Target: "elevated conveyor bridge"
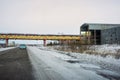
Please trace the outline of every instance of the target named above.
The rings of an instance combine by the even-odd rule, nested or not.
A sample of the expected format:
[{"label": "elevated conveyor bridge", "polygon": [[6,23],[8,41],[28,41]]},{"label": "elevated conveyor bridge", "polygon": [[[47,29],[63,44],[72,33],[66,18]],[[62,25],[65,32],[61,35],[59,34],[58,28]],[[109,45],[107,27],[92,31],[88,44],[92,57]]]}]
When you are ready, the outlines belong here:
[{"label": "elevated conveyor bridge", "polygon": [[46,34],[47,35],[43,34],[45,35],[35,34],[24,34],[10,33],[0,33],[0,39],[5,39],[6,41],[6,45],[8,45],[8,40],[10,39],[14,39],[27,40],[44,40],[44,46],[46,44],[46,40],[80,40],[80,35],[60,35]]}]

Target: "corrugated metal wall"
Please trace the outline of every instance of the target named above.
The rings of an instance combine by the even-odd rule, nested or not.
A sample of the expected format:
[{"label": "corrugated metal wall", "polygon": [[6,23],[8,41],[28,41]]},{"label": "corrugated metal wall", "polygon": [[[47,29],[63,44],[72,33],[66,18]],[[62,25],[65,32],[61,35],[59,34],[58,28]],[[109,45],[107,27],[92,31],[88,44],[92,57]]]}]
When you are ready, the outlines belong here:
[{"label": "corrugated metal wall", "polygon": [[101,43],[104,44],[120,44],[120,27],[116,27],[114,28],[106,29],[101,31]]}]

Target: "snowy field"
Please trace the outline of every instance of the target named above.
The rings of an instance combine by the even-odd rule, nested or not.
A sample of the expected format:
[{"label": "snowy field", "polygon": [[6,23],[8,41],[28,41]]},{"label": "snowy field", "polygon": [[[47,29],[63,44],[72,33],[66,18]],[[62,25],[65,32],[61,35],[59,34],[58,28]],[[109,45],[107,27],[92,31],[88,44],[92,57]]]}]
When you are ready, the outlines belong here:
[{"label": "snowy field", "polygon": [[109,53],[113,53],[111,54],[118,53],[120,50],[120,45],[115,44],[111,45],[109,44],[105,44],[107,45],[94,45],[90,47],[90,50],[93,50],[98,52],[102,54]]},{"label": "snowy field", "polygon": [[52,48],[60,51],[73,52],[81,53],[95,55],[99,55],[105,57],[111,56],[117,59],[119,59],[120,57],[120,45],[114,44],[107,44],[103,45],[87,45],[73,46],[68,45],[67,47],[67,45],[59,46],[51,46],[48,48]]},{"label": "snowy field", "polygon": [[89,49],[85,51],[85,53],[89,53],[100,54],[105,56],[106,54],[106,56],[109,55],[114,56],[112,57],[119,58],[120,56],[120,45],[115,44],[109,45],[111,44],[108,44],[104,45],[93,45],[88,48]]},{"label": "snowy field", "polygon": [[68,52],[59,51],[52,49],[50,49],[46,47],[27,47],[27,50],[31,61],[34,69],[34,74],[36,78],[36,80],[120,80],[120,59],[116,59],[110,56],[106,57],[105,58],[100,56],[94,55],[84,54]]}]

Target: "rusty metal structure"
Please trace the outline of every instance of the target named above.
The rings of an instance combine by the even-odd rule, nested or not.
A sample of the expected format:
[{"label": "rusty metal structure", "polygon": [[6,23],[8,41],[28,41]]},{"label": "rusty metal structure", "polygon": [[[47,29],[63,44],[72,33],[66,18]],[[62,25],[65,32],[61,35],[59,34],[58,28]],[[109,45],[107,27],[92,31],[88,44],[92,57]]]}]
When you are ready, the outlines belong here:
[{"label": "rusty metal structure", "polygon": [[6,46],[8,45],[8,41],[9,39],[13,39],[17,40],[15,39],[28,40],[43,40],[44,41],[44,45],[46,45],[46,40],[80,40],[80,35],[56,35],[48,34],[44,35],[36,34],[24,34],[10,33],[0,33],[0,39],[5,39],[6,41]]}]

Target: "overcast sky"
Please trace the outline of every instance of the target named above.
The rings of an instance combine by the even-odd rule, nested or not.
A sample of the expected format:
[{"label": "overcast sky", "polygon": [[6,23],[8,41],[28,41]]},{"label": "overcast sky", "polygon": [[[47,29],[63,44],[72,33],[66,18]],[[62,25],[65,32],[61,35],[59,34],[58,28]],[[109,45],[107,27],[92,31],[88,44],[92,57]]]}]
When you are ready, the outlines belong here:
[{"label": "overcast sky", "polygon": [[0,0],[0,32],[7,33],[25,33],[52,34],[79,34],[79,27],[84,23],[114,23],[120,24],[120,0]]}]

